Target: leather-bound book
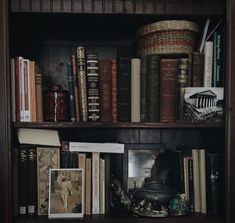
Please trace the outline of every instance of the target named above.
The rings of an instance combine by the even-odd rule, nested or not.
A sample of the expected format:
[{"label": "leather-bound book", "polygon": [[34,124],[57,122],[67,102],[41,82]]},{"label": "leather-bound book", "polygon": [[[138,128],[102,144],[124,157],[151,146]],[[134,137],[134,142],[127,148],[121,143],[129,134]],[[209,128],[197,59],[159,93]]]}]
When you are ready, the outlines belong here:
[{"label": "leather-bound book", "polygon": [[96,54],[88,54],[87,57],[87,89],[88,109],[88,121],[100,121],[100,101],[99,82],[98,62],[98,55]]},{"label": "leather-bound book", "polygon": [[140,75],[140,118],[141,122],[145,122],[148,121],[148,108],[147,91],[148,93],[147,84],[147,70],[146,65],[147,57],[145,56],[141,56],[141,60]]},{"label": "leather-bound book", "polygon": [[151,122],[158,122],[159,120],[159,105],[160,81],[160,73],[160,55],[154,54],[156,55],[151,55],[147,56],[147,87],[146,87],[148,94],[147,92],[148,104],[148,121]]},{"label": "leather-bound book", "polygon": [[28,196],[28,177],[27,158],[27,146],[25,145],[20,145],[19,148],[19,211],[19,215],[25,215],[27,214]]},{"label": "leather-bound book", "polygon": [[73,76],[71,63],[67,63],[67,71],[68,85],[69,101],[69,117],[70,121],[74,122],[76,119],[75,112],[74,95],[74,80]]},{"label": "leather-bound book", "polygon": [[27,151],[28,163],[28,204],[27,209],[28,215],[34,215],[36,214],[37,202],[37,160],[36,151],[36,147],[32,145],[31,147],[30,145]]},{"label": "leather-bound book", "polygon": [[117,87],[118,91],[118,121],[129,122],[131,121],[131,74],[131,59],[127,57],[119,57],[118,60],[118,83]]},{"label": "leather-bound book", "polygon": [[192,87],[203,87],[204,70],[204,55],[203,53],[195,52],[193,53],[192,64]]},{"label": "leather-bound book", "polygon": [[79,98],[78,81],[77,66],[76,57],[74,53],[72,56],[72,71],[74,80],[73,84],[74,82],[74,105],[75,109],[76,121],[79,122],[80,120],[80,115],[79,102]]},{"label": "leather-bound book", "polygon": [[112,120],[112,61],[107,59],[108,60],[100,60],[99,63],[100,83],[100,105],[101,121],[104,122],[111,122]]},{"label": "leather-bound book", "polygon": [[178,66],[179,60],[177,59],[161,59],[160,66],[160,122],[175,122],[176,120],[176,115],[177,95],[177,86]]},{"label": "leather-bound book", "polygon": [[35,76],[36,95],[36,118],[37,122],[43,122],[43,104],[42,87],[42,74],[38,73],[36,73]]},{"label": "leather-bound book", "polygon": [[118,110],[117,105],[118,101],[117,96],[117,62],[114,58],[112,61],[112,66],[111,70],[112,68],[111,74],[112,72],[112,120],[113,122],[117,122],[117,114]]},{"label": "leather-bound book", "polygon": [[85,51],[84,47],[77,47],[77,64],[78,82],[79,93],[80,113],[81,121],[84,122],[88,121],[88,115],[87,96],[87,92],[86,73],[86,66]]},{"label": "leather-bound book", "polygon": [[223,185],[222,187],[223,180],[222,171],[223,173],[222,162],[222,157],[220,154],[216,153],[208,153],[206,159],[206,163],[207,187],[207,212],[210,214],[219,214],[223,212],[223,208],[222,210],[223,204]]}]

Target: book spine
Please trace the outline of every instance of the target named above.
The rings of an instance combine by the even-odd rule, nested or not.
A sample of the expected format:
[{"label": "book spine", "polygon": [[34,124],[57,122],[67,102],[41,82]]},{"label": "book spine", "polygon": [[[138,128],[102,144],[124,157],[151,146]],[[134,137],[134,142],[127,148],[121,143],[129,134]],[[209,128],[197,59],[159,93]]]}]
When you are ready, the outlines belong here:
[{"label": "book spine", "polygon": [[36,117],[36,91],[35,74],[35,62],[33,61],[29,61],[29,69],[30,85],[30,108],[31,120],[32,122],[36,122],[37,118]]},{"label": "book spine", "polygon": [[201,213],[207,213],[206,200],[206,170],[205,153],[205,149],[200,149],[199,152],[199,168],[200,184],[200,199],[201,205],[200,203]]},{"label": "book spine", "polygon": [[20,57],[15,57],[15,70],[14,68],[15,72],[15,90],[14,94],[15,98],[15,113],[16,121],[19,122],[20,120],[20,113],[21,101],[20,97],[21,99],[21,89],[20,91],[21,87],[19,86],[21,86],[20,75]]},{"label": "book spine", "polygon": [[183,117],[183,102],[184,92],[184,88],[188,86],[188,82],[189,64],[189,59],[187,58],[183,58],[179,59],[179,68],[178,81],[178,85],[177,90],[178,88],[177,106],[177,115],[178,119],[182,119]]},{"label": "book spine", "polygon": [[80,121],[80,117],[79,102],[79,97],[78,80],[77,67],[76,60],[76,56],[74,55],[72,55],[72,69],[74,80],[74,102],[76,117],[76,121],[78,122]]},{"label": "book spine", "polygon": [[16,105],[15,90],[15,58],[11,58],[10,65],[11,63],[11,68],[10,66],[11,70],[11,108],[12,110],[11,119],[14,123],[16,120]]},{"label": "book spine", "polygon": [[100,207],[99,206],[99,200],[100,196],[99,191],[99,179],[100,181],[99,172],[99,165],[100,153],[96,152],[93,152],[92,155],[92,214],[99,214]]},{"label": "book spine", "polygon": [[111,154],[106,154],[108,153],[104,154],[105,164],[105,214],[109,213],[110,211],[110,181],[111,175],[110,171],[111,163],[110,164],[111,160]]},{"label": "book spine", "polygon": [[28,59],[24,59],[23,61],[23,65],[24,87],[24,121],[26,122],[30,122],[31,120],[31,115],[30,95],[30,82],[29,65],[29,61]]},{"label": "book spine", "polygon": [[37,198],[37,166],[36,159],[37,161],[36,154],[36,147],[30,146],[30,147],[27,152],[28,160],[28,204],[27,209],[28,215],[34,215],[36,214]]},{"label": "book spine", "polygon": [[76,152],[72,152],[68,151],[69,153],[69,168],[78,168],[78,160],[79,162],[78,157],[78,153]]},{"label": "book spine", "polygon": [[207,158],[206,163],[207,187],[207,210],[209,214],[213,214],[217,215],[221,213],[222,213],[222,208],[223,204],[222,199],[223,195],[222,180],[223,182],[222,175],[222,157],[220,154],[216,153],[208,153],[206,158]]},{"label": "book spine", "polygon": [[100,121],[100,101],[99,82],[98,62],[98,55],[94,54],[88,54],[87,57],[87,88],[88,108],[88,121]]},{"label": "book spine", "polygon": [[27,146],[23,145],[20,145],[19,150],[19,215],[25,215],[27,214],[28,196],[28,176],[27,159]]},{"label": "book spine", "polygon": [[201,205],[200,198],[200,184],[199,167],[199,151],[196,149],[192,149],[193,166],[193,174],[194,190],[194,209],[196,213],[200,212],[201,210],[200,203]]},{"label": "book spine", "polygon": [[194,52],[192,58],[192,87],[201,87],[203,86],[204,70],[204,53]]},{"label": "book spine", "polygon": [[91,158],[86,158],[86,162],[85,179],[85,186],[86,184],[85,191],[85,213],[86,215],[90,215],[91,213],[91,204],[92,198],[91,194],[92,172],[92,165]]},{"label": "book spine", "polygon": [[140,77],[141,81],[140,82],[140,116],[141,122],[145,122],[148,121],[148,106],[147,101],[148,103],[147,96],[147,79],[146,62],[146,56],[142,56],[141,59]]},{"label": "book spine", "polygon": [[117,87],[118,91],[118,121],[129,122],[131,121],[131,88],[130,90],[131,82],[131,62],[130,58],[122,58],[122,57],[118,59],[118,83]]},{"label": "book spine", "polygon": [[188,160],[188,165],[189,181],[189,203],[191,212],[194,212],[194,183],[193,168],[193,160],[191,156]]},{"label": "book spine", "polygon": [[14,199],[13,200],[13,206],[12,204],[13,212],[13,217],[18,216],[19,210],[19,181],[19,161],[20,161],[19,157],[20,153],[19,152],[19,148],[15,147],[13,147],[12,152],[12,195]]},{"label": "book spine", "polygon": [[160,90],[160,74],[159,76],[160,68],[160,55],[149,55],[151,56],[147,56],[147,88],[146,86],[148,93],[148,113],[149,111],[148,117],[149,117],[148,121],[152,122],[156,122],[159,121],[159,116],[160,96],[159,98]]},{"label": "book spine", "polygon": [[183,160],[184,176],[184,186],[185,196],[188,201],[189,201],[189,174],[188,161],[189,157],[184,157]]},{"label": "book spine", "polygon": [[76,119],[75,114],[74,97],[74,80],[73,76],[71,63],[67,63],[67,71],[68,85],[69,101],[69,109],[70,119],[73,123]]},{"label": "book spine", "polygon": [[176,120],[176,100],[177,102],[176,88],[178,69],[178,60],[176,59],[162,59],[160,63],[160,84],[161,88],[160,93],[160,122],[175,122]]},{"label": "book spine", "polygon": [[217,55],[216,56],[217,52],[216,46],[217,44],[217,38],[218,32],[214,32],[213,35],[213,56],[212,61],[213,59],[212,66],[212,87],[216,87],[216,75],[217,59],[216,61]]},{"label": "book spine", "polygon": [[111,70],[112,76],[112,122],[117,122],[117,117],[118,109],[117,105],[118,101],[117,96],[117,62],[116,60],[112,60]]},{"label": "book spine", "polygon": [[222,32],[218,32],[216,40],[216,48],[215,46],[216,53],[216,57],[215,62],[216,60],[216,66],[215,81],[214,86],[217,87],[221,87],[223,82],[223,55],[222,51],[223,47],[223,37]]},{"label": "book spine", "polygon": [[25,103],[24,84],[24,67],[23,58],[21,57],[19,57],[19,72],[20,88],[20,121],[25,121],[24,118],[25,118],[24,115]]},{"label": "book spine", "polygon": [[102,158],[100,158],[100,168],[99,173],[100,177],[99,182],[99,195],[100,193],[99,202],[99,207],[100,211],[99,209],[100,214],[105,214],[105,195],[106,197],[105,190],[105,160]]},{"label": "book spine", "polygon": [[212,85],[212,74],[213,52],[213,42],[211,41],[207,41],[205,44],[204,53],[205,57],[204,58],[204,77],[203,86],[206,87],[211,87]]},{"label": "book spine", "polygon": [[112,76],[112,61],[110,60],[100,60],[99,62],[100,82],[100,101],[101,121],[103,122],[111,122],[112,120]]},{"label": "book spine", "polygon": [[[85,182],[85,178],[86,162],[86,153],[79,153],[78,156],[78,160],[79,168],[83,169],[84,174],[83,176],[84,188],[86,188]],[[83,211],[81,212],[85,213],[85,206],[86,208],[85,200],[85,196],[83,196],[83,202],[82,200],[83,204]]]},{"label": "book spine", "polygon": [[85,122],[88,121],[88,116],[87,97],[87,92],[86,73],[86,68],[85,55],[85,51],[84,47],[77,47],[77,68],[78,78],[79,96],[80,107],[81,115],[81,121]]},{"label": "book spine", "polygon": [[131,61],[131,122],[140,122],[140,70],[141,62],[139,58],[132,58]]},{"label": "book spine", "polygon": [[37,105],[36,110],[36,114],[37,122],[43,122],[43,104],[42,87],[42,74],[40,74],[36,73],[35,75],[35,79],[36,95],[36,103]]}]

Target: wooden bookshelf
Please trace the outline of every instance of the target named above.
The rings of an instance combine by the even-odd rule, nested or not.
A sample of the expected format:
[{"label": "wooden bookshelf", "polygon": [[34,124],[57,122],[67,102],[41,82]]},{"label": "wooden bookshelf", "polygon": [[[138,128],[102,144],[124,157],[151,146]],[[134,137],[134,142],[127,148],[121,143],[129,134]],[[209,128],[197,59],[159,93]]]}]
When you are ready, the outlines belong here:
[{"label": "wooden bookshelf", "polygon": [[[235,104],[235,41],[235,0],[155,0],[40,0],[1,0],[0,5],[0,30],[1,34],[0,39],[1,50],[0,55],[0,106],[1,110],[0,131],[0,175],[2,182],[0,190],[1,201],[0,206],[0,222],[9,223],[37,223],[62,222],[71,223],[75,222],[92,223],[115,223],[119,222],[128,223],[189,223],[235,223],[235,207],[234,203],[235,191],[235,156],[234,152],[235,142],[235,112],[234,108]],[[84,42],[86,38],[92,36],[86,43],[90,46],[96,46],[98,41],[101,47],[123,46],[127,47],[135,43],[135,30],[144,24],[157,20],[172,18],[190,19],[199,23],[202,28],[206,18],[211,18],[218,22],[221,18],[225,21],[226,33],[226,47],[225,106],[225,122],[207,122],[209,123],[179,121],[172,123],[141,123],[119,122],[114,123],[88,122],[45,122],[39,123],[11,122],[10,73],[9,59],[14,55],[28,55],[41,62],[46,73],[59,72],[55,76],[60,78],[61,71],[56,70],[56,66],[50,66],[50,62],[56,64],[57,61],[49,61],[49,55],[56,55],[58,50],[66,49],[62,52],[68,52],[70,47]],[[12,171],[13,167],[12,156],[12,150],[18,143],[16,135],[19,128],[49,129],[55,129],[59,131],[64,139],[75,140],[108,141],[127,143],[166,143],[167,147],[182,146],[200,146],[209,147],[209,151],[218,151],[224,156],[224,194],[223,203],[225,207],[222,216],[213,216],[202,214],[193,214],[188,216],[160,218],[144,218],[127,215],[87,216],[81,219],[49,220],[47,216],[13,217],[13,204],[14,198],[13,194]],[[99,40],[94,37],[90,27],[95,22],[94,30]],[[57,57],[58,61],[64,61],[65,56],[62,54]],[[88,26],[80,24],[80,21],[87,21]],[[78,39],[81,33],[79,28],[83,29],[82,38]],[[108,26],[111,21],[112,27]]]}]

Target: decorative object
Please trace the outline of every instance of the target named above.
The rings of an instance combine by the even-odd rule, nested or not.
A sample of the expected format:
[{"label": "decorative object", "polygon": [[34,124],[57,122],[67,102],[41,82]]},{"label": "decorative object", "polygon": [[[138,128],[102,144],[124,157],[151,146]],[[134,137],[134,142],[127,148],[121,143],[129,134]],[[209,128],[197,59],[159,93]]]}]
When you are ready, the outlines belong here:
[{"label": "decorative object", "polygon": [[124,190],[127,191],[139,188],[142,186],[145,179],[148,178],[152,177],[152,169],[154,165],[156,157],[164,150],[164,144],[126,144],[125,147],[123,166],[124,173],[123,174]]},{"label": "decorative object", "polygon": [[45,111],[46,117],[46,121],[51,121],[55,122],[62,121],[68,121],[68,92],[62,89],[63,88],[59,85],[55,85],[52,89],[51,91],[47,91],[46,94],[46,107]]},{"label": "decorative object", "polygon": [[173,53],[177,54],[181,53],[188,54],[192,53],[194,49],[195,38],[196,34],[199,30],[198,25],[193,22],[185,20],[165,20],[146,25],[142,27],[138,30],[137,36],[138,40],[138,55],[164,54],[168,54]]},{"label": "decorative object", "polygon": [[49,182],[49,207],[48,214],[49,218],[76,218],[83,217],[84,193],[84,183],[83,179],[84,169],[72,168],[74,169],[50,169]]}]

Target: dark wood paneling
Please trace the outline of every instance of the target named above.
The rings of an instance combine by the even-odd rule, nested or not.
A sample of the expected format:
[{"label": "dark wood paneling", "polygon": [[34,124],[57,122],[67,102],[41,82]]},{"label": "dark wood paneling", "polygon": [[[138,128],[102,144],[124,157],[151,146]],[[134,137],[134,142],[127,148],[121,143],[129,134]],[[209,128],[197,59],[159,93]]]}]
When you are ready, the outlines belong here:
[{"label": "dark wood paneling", "polygon": [[0,112],[1,116],[0,121],[0,200],[1,198],[0,207],[0,222],[11,222],[12,207],[11,206],[11,166],[10,168],[11,163],[10,158],[11,160],[10,139],[10,111],[9,107],[10,99],[9,83],[10,83],[9,79],[8,60],[9,57],[8,52],[8,0],[2,0],[0,3],[0,50],[1,48],[0,55]]},{"label": "dark wood paneling", "polygon": [[[65,12],[72,13],[76,12],[81,13],[105,13],[144,14],[171,15],[223,15],[225,10],[225,1],[221,0],[214,1],[214,0],[201,1],[195,0],[140,0],[76,0],[41,0],[39,4],[38,3],[39,0],[12,0],[11,9],[12,12],[29,12],[33,11],[42,12],[49,12],[47,11],[58,13]],[[102,6],[102,12],[100,9]]]}]

